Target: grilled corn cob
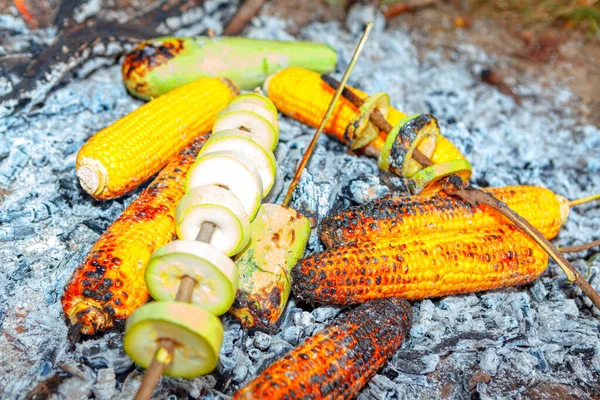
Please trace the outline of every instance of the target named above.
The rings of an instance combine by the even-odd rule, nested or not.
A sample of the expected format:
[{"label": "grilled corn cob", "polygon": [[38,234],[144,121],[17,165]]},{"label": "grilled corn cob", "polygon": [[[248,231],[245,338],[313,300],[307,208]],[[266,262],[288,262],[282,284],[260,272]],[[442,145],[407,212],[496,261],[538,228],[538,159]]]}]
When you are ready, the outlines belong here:
[{"label": "grilled corn cob", "polygon": [[63,310],[73,326],[78,326],[82,334],[93,334],[98,331],[110,329],[116,320],[126,319],[135,309],[146,302],[149,296],[144,279],[145,268],[154,250],[176,238],[174,216],[176,205],[185,192],[185,177],[205,139],[199,137],[177,155],[160,173],[157,177],[106,231],[98,240],[87,255],[84,261],[75,271],[65,290],[62,300]]},{"label": "grilled corn cob", "polygon": [[401,345],[405,335],[409,333],[411,322],[410,306],[405,300],[391,298],[371,301],[362,305],[347,313],[291,351],[266,369],[254,380],[235,394],[234,399],[348,399],[353,398]]},{"label": "grilled corn cob", "polygon": [[[510,223],[507,219],[495,210],[485,205],[474,207],[460,198],[440,193],[429,197],[417,195],[380,200],[341,211],[325,218],[320,225],[320,238],[328,248],[345,244],[394,237],[407,233],[417,235],[438,230],[476,229]],[[509,186],[509,187],[485,189],[507,205],[541,231],[547,239],[552,239],[557,235],[569,212],[567,200],[547,189],[533,186]]]},{"label": "grilled corn cob", "polygon": [[96,199],[108,199],[121,196],[134,189],[164,167],[172,156],[188,144],[196,136],[209,132],[218,113],[238,93],[235,85],[225,79],[201,78],[149,102],[91,137],[78,153],[76,162],[77,174],[84,189]]},{"label": "grilled corn cob", "polygon": [[488,229],[449,231],[442,231],[419,236],[407,235],[392,239],[335,247],[303,259],[292,271],[293,289],[296,297],[304,301],[332,304],[353,304],[376,298],[397,297],[413,300],[494,289],[502,287],[521,285],[532,281],[540,275],[547,266],[548,256],[530,237],[511,224]]},{"label": "grilled corn cob", "polygon": [[[271,76],[265,83],[265,89],[268,96],[282,113],[312,127],[317,127],[321,121],[335,92],[328,84],[322,81],[319,74],[302,68],[289,67]],[[356,107],[347,99],[340,97],[323,131],[344,143],[349,144],[346,134],[346,129],[357,111]],[[464,158],[452,143],[445,140],[437,155],[438,148],[431,157],[438,162]],[[377,157],[384,145],[387,134],[381,131],[379,136],[362,149],[366,154]],[[387,120],[393,126],[407,115],[396,109],[390,107]],[[364,100],[369,96],[358,89],[350,88],[351,91]]]}]

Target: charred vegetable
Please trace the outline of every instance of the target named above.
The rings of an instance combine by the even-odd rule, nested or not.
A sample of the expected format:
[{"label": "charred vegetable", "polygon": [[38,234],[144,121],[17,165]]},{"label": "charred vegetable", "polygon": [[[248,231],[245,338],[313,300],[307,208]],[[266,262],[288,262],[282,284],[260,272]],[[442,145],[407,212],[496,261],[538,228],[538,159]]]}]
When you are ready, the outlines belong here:
[{"label": "charred vegetable", "polygon": [[225,79],[204,78],[191,83],[165,96],[148,103],[92,136],[78,152],[76,164],[77,172],[82,187],[96,199],[108,199],[121,196],[136,188],[165,166],[172,157],[198,135],[209,132],[218,112],[237,94],[237,88]]},{"label": "charred vegetable", "polygon": [[243,89],[253,89],[262,84],[269,75],[289,66],[299,66],[322,73],[332,71],[335,66],[337,57],[335,51],[329,46],[318,43],[298,41],[282,41],[264,40],[236,37],[211,38],[207,37],[162,37],[143,42],[127,55],[123,63],[122,72],[125,85],[131,94],[144,99],[160,96],[176,88],[202,77],[222,77],[229,78]]},{"label": "charred vegetable", "polygon": [[391,298],[370,301],[345,314],[278,360],[266,369],[254,380],[235,394],[233,399],[292,399],[297,398],[320,399],[349,399],[354,397],[401,345],[411,326],[411,309],[407,301]]},{"label": "charred vegetable", "polygon": [[310,232],[310,226],[308,219],[293,209],[273,204],[263,204],[251,225],[251,238],[249,246],[237,257],[236,263],[240,270],[240,282],[234,303],[229,312],[242,320],[243,326],[267,330],[273,330],[286,304],[291,290],[290,271],[303,254]]},{"label": "charred vegetable", "polygon": [[[345,244],[379,240],[407,234],[418,235],[441,230],[479,229],[509,223],[501,214],[485,205],[474,207],[460,198],[441,193],[428,197],[416,195],[379,200],[335,213],[325,218],[321,223],[319,231],[320,238],[328,248]],[[537,228],[549,239],[554,238],[567,218],[569,211],[567,200],[563,196],[556,195],[547,189],[533,186],[507,186],[509,187],[484,189],[506,204]]]},{"label": "charred vegetable", "polygon": [[[335,92],[329,85],[322,80],[319,74],[302,68],[287,68],[268,78],[264,85],[268,96],[282,113],[312,127],[317,127],[321,121]],[[331,117],[327,123],[324,131],[329,135],[348,145],[354,140],[353,132],[349,127],[357,114],[368,116],[368,111],[374,108],[369,104],[362,113],[348,100],[342,97],[338,102]],[[455,146],[440,134],[436,146],[431,157],[434,163],[464,158]],[[374,157],[378,157],[385,145],[387,134],[379,131],[379,136],[362,148],[365,153]],[[407,115],[390,106],[388,111],[387,119],[390,124],[396,125]],[[361,98],[367,99],[368,95],[352,87],[350,90]],[[368,122],[363,118],[361,122]]]},{"label": "charred vegetable", "polygon": [[153,251],[175,238],[175,208],[178,201],[184,194],[186,172],[194,162],[196,156],[204,142],[204,137],[196,140],[169,163],[156,178],[107,230],[97,241],[88,254],[83,262],[74,272],[70,282],[66,285],[62,300],[63,310],[73,326],[85,334],[91,334],[112,328],[116,320],[126,319],[137,308],[148,300],[149,294],[144,280],[144,271]]},{"label": "charred vegetable", "polygon": [[527,235],[513,225],[504,225],[499,227],[470,230],[443,231],[415,236],[411,234],[389,239],[335,247],[303,259],[292,271],[293,289],[296,297],[304,301],[331,304],[356,304],[370,299],[388,297],[400,297],[413,300],[494,289],[525,284],[534,280],[545,270],[549,256]]}]

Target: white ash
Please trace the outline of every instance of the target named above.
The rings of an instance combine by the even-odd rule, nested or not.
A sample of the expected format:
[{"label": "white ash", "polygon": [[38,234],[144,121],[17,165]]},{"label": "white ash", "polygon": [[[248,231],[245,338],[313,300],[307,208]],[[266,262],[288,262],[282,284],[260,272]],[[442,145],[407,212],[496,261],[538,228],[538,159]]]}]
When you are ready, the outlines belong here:
[{"label": "white ash", "polygon": [[[51,94],[44,106],[29,114],[4,117],[0,122],[0,257],[4,261],[0,266],[0,397],[20,400],[40,382],[60,373],[63,378],[53,393],[69,398],[131,398],[141,383],[140,371],[122,351],[122,330],[91,338],[73,347],[66,340],[67,329],[60,303],[63,286],[96,239],[136,195],[108,202],[95,202],[80,189],[74,171],[76,151],[94,132],[143,104],[127,95],[121,82],[119,66],[104,68]],[[492,292],[414,302],[415,322],[405,344],[360,394],[359,399],[416,398],[543,398],[559,392],[577,398],[597,398],[600,392],[600,344],[598,312],[576,287],[570,284],[553,262],[546,273],[532,285]],[[479,185],[539,184],[572,199],[600,191],[600,130],[576,120],[568,105],[577,100],[561,82],[543,89],[534,76],[523,76],[514,89],[525,96],[522,106],[475,78],[477,71],[501,61],[473,46],[462,44],[451,52],[450,62],[438,52],[428,52],[419,60],[409,32],[385,29],[379,21],[349,82],[367,92],[388,91],[395,107],[409,113],[430,112],[438,116],[442,130],[464,153],[475,167],[473,180]],[[341,307],[311,307],[297,304],[291,298],[276,334],[245,331],[231,315],[222,318],[226,330],[217,370],[209,376],[188,380],[163,378],[155,398],[226,398],[308,335],[316,333],[345,309]],[[291,205],[318,220],[332,209],[370,200],[385,193],[375,160],[347,153],[347,148],[324,136],[319,141]],[[281,141],[276,155],[279,162],[278,179],[268,201],[280,203],[314,129],[282,116]],[[300,31],[298,39],[325,41],[339,52],[338,78],[349,60],[365,19],[354,9],[346,26],[333,22],[311,24]],[[568,245],[595,240],[600,229],[600,208],[595,204],[574,209],[555,244]],[[222,14],[231,15],[235,9],[221,1],[206,1],[200,21],[181,30],[194,33],[223,29]],[[249,37],[292,39],[283,20],[263,15],[250,23]],[[591,251],[568,255],[600,290],[600,263]],[[22,35],[28,29],[14,16],[1,16],[0,22]],[[59,362],[75,367],[87,377],[85,381],[60,371]],[[313,231],[307,252],[323,249]]]}]

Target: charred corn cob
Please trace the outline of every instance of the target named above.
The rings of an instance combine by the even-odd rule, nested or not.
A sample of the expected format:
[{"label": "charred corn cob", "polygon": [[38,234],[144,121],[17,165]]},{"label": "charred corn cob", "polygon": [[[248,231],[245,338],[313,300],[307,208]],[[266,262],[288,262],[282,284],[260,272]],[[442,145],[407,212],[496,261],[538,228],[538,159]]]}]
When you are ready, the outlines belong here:
[{"label": "charred corn cob", "polygon": [[84,261],[75,271],[70,282],[66,285],[62,300],[63,310],[73,326],[79,326],[82,334],[91,334],[113,327],[115,320],[125,319],[137,308],[148,300],[149,295],[144,279],[145,268],[154,250],[176,238],[174,215],[176,206],[185,191],[185,175],[194,162],[197,154],[204,142],[204,138],[198,138],[178,154],[160,173],[157,177],[106,231],[98,240],[87,255]]},{"label": "charred corn cob", "polygon": [[[328,248],[344,244],[376,240],[395,237],[404,234],[418,235],[441,230],[477,229],[511,223],[505,217],[495,210],[485,205],[474,207],[460,198],[441,193],[428,197],[417,195],[380,200],[341,211],[327,217],[321,222],[319,236]],[[485,189],[507,205],[541,231],[546,238],[551,239],[557,235],[569,212],[567,200],[547,189],[533,186],[509,186],[509,187]]]},{"label": "charred corn cob", "polygon": [[547,254],[527,235],[512,225],[504,225],[499,227],[475,230],[443,231],[415,236],[407,235],[392,239],[335,247],[303,259],[292,271],[293,289],[296,297],[304,301],[331,304],[353,304],[376,298],[397,297],[413,300],[494,289],[502,287],[521,285],[533,281],[545,270],[548,260]]},{"label": "charred corn cob", "polygon": [[391,298],[371,301],[361,305],[344,315],[291,351],[266,369],[254,380],[235,394],[233,399],[293,399],[297,398],[318,399],[349,399],[354,397],[401,345],[405,335],[409,333],[411,322],[410,304],[400,299]]},{"label": "charred corn cob", "polygon": [[238,93],[235,85],[225,79],[201,78],[149,102],[91,137],[78,153],[76,162],[77,174],[83,188],[96,199],[108,199],[121,196],[134,189],[164,167],[172,156],[188,144],[198,135],[209,132],[218,113]]},{"label": "charred corn cob", "polygon": [[[273,101],[278,110],[284,114],[310,126],[317,127],[320,123],[335,92],[328,84],[322,81],[318,73],[299,68],[290,67],[279,72],[270,77],[265,84],[265,89],[269,98]],[[346,129],[357,111],[356,107],[347,99],[340,97],[329,120],[324,129],[327,134],[336,138],[345,144],[349,144]],[[445,140],[437,155],[438,148],[431,157],[438,162],[464,158],[451,142]],[[379,136],[363,149],[367,155],[378,156],[385,143],[387,133],[381,132]],[[393,126],[407,115],[396,109],[390,107],[387,120]],[[350,88],[355,94],[364,100],[369,96],[358,89]]]}]

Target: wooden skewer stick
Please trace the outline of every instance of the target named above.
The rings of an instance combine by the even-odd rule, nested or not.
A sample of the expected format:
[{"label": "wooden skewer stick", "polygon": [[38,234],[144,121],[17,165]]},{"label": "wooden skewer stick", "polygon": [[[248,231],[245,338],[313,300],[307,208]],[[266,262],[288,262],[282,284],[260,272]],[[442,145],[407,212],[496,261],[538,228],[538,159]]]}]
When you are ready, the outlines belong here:
[{"label": "wooden skewer stick", "polygon": [[[306,151],[298,166],[294,177],[291,182],[283,202],[283,206],[288,206],[292,196],[299,182],[300,178],[305,166],[309,159],[320,135],[324,129],[326,123],[333,111],[338,98],[342,95],[342,90],[338,87],[329,105],[325,115],[314,135],[309,146]],[[347,81],[353,68],[373,26],[373,22],[367,23],[367,25],[359,43],[356,48],[352,58],[343,76],[341,87],[345,89],[345,84]]]},{"label": "wooden skewer stick", "polygon": [[[469,185],[465,186],[458,175],[452,175],[441,180],[443,190],[450,194],[459,196],[474,206],[481,204],[486,204],[499,212],[530,236],[561,268],[570,282],[577,284],[596,306],[600,309],[600,296],[595,290],[561,253],[534,227],[527,221],[511,209],[504,203],[497,199],[492,195],[479,189],[474,188]],[[378,128],[388,134],[393,128],[376,108],[370,115],[370,121]],[[359,108],[365,102],[345,87],[341,94],[354,105]],[[423,166],[433,165],[432,161],[416,148],[413,153],[413,159]],[[322,75],[322,80],[335,89],[339,89],[340,83],[330,76]],[[569,205],[575,205],[600,198],[600,194],[576,201],[572,201]]]},{"label": "wooden skewer stick", "polygon": [[[172,360],[176,342],[170,338],[164,338],[159,340],[159,346],[155,354],[151,364],[146,371],[140,387],[135,397],[135,400],[149,400],[164,370]],[[174,301],[190,303],[196,281],[188,275],[183,276]],[[209,243],[212,236],[216,228],[215,224],[211,222],[203,222],[196,238],[199,242]]]},{"label": "wooden skewer stick", "polygon": [[584,244],[575,246],[558,248],[562,253],[579,252],[584,251],[597,246],[600,246],[600,239]]},{"label": "wooden skewer stick", "polygon": [[572,207],[585,204],[596,200],[600,200],[600,193],[598,194],[597,194],[569,201],[569,207]]}]

